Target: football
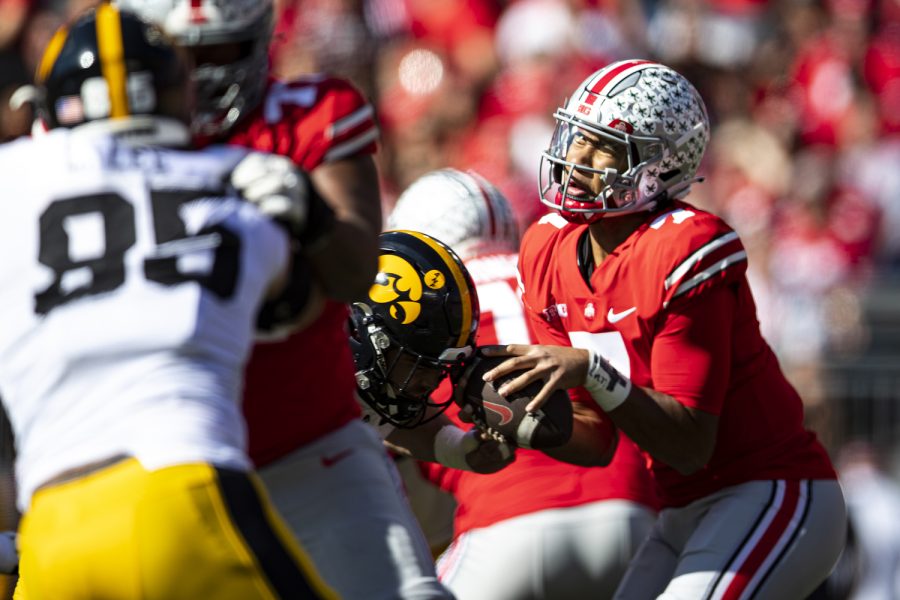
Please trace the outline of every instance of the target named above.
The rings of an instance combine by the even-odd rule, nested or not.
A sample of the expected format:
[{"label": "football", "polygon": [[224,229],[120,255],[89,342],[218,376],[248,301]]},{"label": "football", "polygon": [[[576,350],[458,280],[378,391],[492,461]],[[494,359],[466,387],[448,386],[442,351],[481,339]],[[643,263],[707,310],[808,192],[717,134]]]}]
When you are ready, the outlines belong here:
[{"label": "football", "polygon": [[475,424],[485,430],[502,435],[506,442],[521,448],[543,449],[556,447],[565,444],[571,436],[573,424],[571,400],[566,392],[561,390],[555,391],[541,409],[533,413],[526,412],[526,407],[541,388],[541,382],[534,382],[522,390],[505,398],[495,391],[505,382],[516,377],[517,373],[512,373],[493,382],[483,382],[482,375],[510,357],[485,357],[480,348],[462,378],[462,392],[457,394],[456,399],[460,406],[468,405],[472,408]]}]

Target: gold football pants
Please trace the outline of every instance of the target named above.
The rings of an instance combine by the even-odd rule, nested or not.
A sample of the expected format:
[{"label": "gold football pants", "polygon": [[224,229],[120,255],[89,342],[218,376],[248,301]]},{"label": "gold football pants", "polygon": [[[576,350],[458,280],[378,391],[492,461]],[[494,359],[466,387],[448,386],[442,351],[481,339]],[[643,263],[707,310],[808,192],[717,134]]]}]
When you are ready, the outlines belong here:
[{"label": "gold football pants", "polygon": [[130,600],[318,598],[336,597],[319,577],[311,563],[272,508],[256,475],[202,464],[187,464],[147,472],[136,459],[127,459],[87,475],[38,490],[20,527],[20,579],[15,598],[25,600],[53,599]]}]

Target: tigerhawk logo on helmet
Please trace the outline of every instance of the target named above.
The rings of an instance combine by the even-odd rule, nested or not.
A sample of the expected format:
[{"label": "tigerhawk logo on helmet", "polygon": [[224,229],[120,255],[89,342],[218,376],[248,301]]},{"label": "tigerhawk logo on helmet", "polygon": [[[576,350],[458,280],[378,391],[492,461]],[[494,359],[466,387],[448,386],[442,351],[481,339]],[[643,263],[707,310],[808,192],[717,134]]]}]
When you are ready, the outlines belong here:
[{"label": "tigerhawk logo on helmet", "polygon": [[[542,203],[554,209],[570,222],[589,223],[604,217],[652,210],[661,202],[684,197],[697,179],[696,173],[709,139],[710,125],[704,104],[698,92],[687,79],[670,68],[655,62],[639,60],[627,60],[611,64],[595,72],[580,84],[564,106],[557,109],[554,115],[557,123],[549,148],[541,154],[539,188]],[[627,167],[622,173],[614,168],[597,169],[568,160],[570,146],[580,131],[585,131],[616,148],[627,160]],[[604,181],[603,189],[593,197],[568,192],[576,173],[587,180],[599,175]]]},{"label": "tigerhawk logo on helmet", "polygon": [[[473,353],[479,317],[478,299],[471,277],[459,257],[448,247],[434,238],[420,232],[397,230],[382,233],[380,237],[379,273],[365,300],[352,304],[349,324],[350,342],[354,357],[359,396],[386,421],[397,427],[414,427],[437,415],[453,401],[435,405],[429,395],[445,376],[456,382]],[[428,367],[441,375],[430,389],[412,392],[409,385],[418,369]],[[391,375],[402,359],[414,364],[403,382],[392,382]],[[433,414],[425,416],[427,407],[437,408]]]}]

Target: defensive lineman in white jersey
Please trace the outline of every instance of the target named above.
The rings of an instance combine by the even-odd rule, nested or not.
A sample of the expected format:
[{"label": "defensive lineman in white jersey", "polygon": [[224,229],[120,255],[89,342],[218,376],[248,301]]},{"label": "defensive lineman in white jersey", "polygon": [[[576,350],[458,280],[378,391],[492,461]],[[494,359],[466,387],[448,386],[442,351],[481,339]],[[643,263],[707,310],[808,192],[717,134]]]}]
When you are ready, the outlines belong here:
[{"label": "defensive lineman in white jersey", "polygon": [[[0,150],[0,168],[7,173],[34,173],[0,182],[4,197],[18,199],[1,207],[0,246],[4,259],[0,264],[0,384],[19,441],[17,470],[20,509],[27,510],[33,489],[62,471],[119,454],[133,455],[148,469],[199,461],[246,470],[244,428],[238,403],[241,369],[252,337],[256,314],[270,281],[285,269],[288,258],[287,237],[252,205],[234,196],[223,196],[222,182],[246,152],[238,148],[194,152],[132,147],[83,127],[74,130],[56,129],[38,142],[23,139]],[[175,422],[170,416],[173,403],[186,415]],[[51,179],[33,171],[37,165],[54,173]]]},{"label": "defensive lineman in white jersey", "polygon": [[[298,272],[293,235],[262,213],[273,204],[287,212],[308,201],[312,191],[301,186],[302,174],[266,169],[268,157],[226,147],[195,152],[162,147],[186,144],[187,68],[156,28],[105,3],[56,33],[38,72],[49,134],[0,146],[0,374],[0,391],[17,439],[18,503],[24,515],[20,531],[21,575],[17,598],[315,598],[331,596],[262,493],[245,451],[245,433],[239,405],[242,372],[261,305],[275,301],[299,318],[312,296],[309,279]],[[235,193],[237,179],[256,181],[269,178],[255,205]]]}]

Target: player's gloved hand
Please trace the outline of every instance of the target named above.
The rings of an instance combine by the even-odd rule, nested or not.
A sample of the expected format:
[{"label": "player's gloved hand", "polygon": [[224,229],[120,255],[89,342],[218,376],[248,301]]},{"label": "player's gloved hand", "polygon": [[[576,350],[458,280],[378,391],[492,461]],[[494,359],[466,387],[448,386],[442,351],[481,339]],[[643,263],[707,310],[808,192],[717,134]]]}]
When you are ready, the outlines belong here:
[{"label": "player's gloved hand", "polygon": [[506,467],[516,459],[513,448],[502,439],[490,436],[477,429],[466,431],[452,425],[446,425],[438,433],[435,438],[435,456],[438,462],[449,467],[485,474],[494,473]]},{"label": "player's gloved hand", "polygon": [[490,474],[501,470],[515,461],[515,450],[498,434],[494,436],[478,429],[471,430],[478,438],[478,447],[472,451],[466,454],[466,461],[472,471],[482,474]]},{"label": "player's gloved hand", "polygon": [[259,207],[261,211],[288,228],[292,235],[302,243],[307,252],[329,234],[334,224],[334,214],[316,190],[307,173],[297,167],[289,158],[280,155],[252,152],[239,162],[231,174],[230,183],[242,196]]}]

